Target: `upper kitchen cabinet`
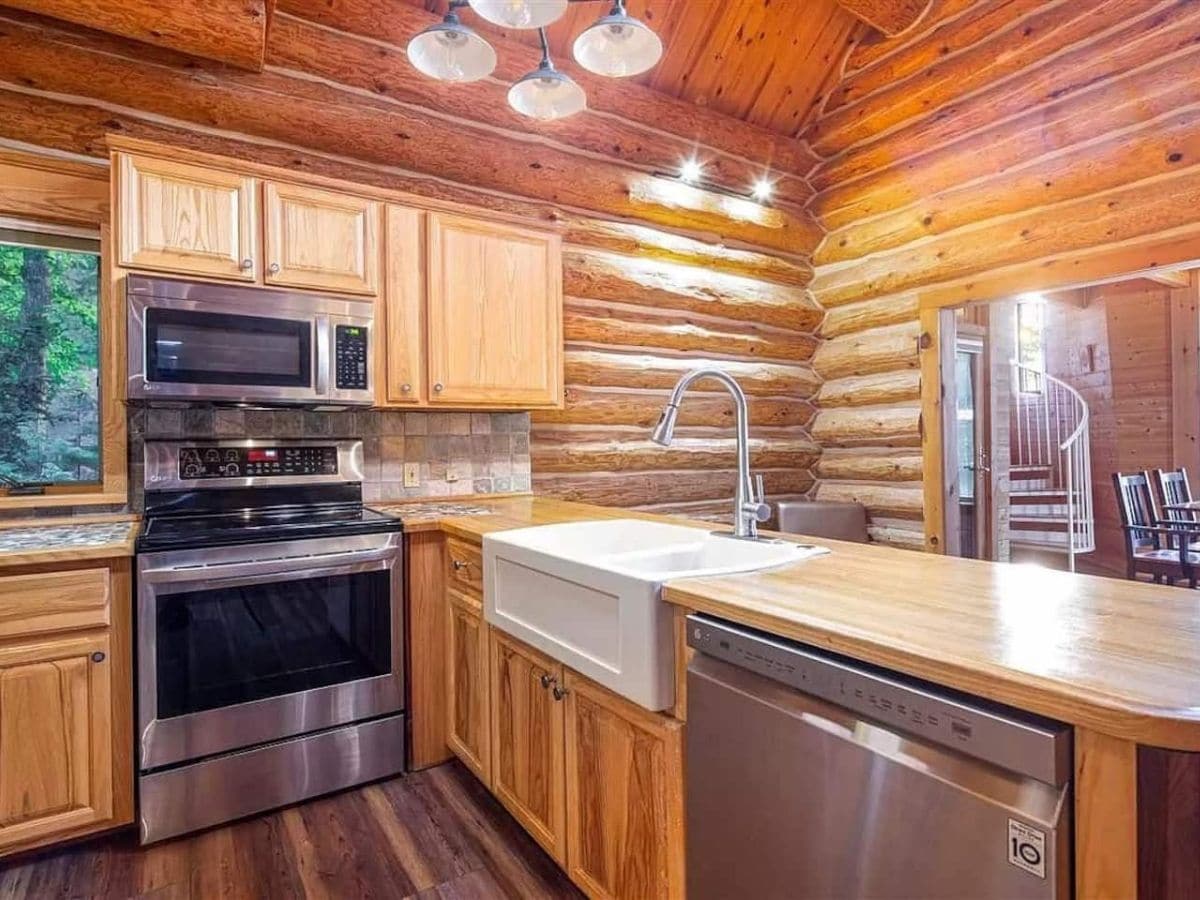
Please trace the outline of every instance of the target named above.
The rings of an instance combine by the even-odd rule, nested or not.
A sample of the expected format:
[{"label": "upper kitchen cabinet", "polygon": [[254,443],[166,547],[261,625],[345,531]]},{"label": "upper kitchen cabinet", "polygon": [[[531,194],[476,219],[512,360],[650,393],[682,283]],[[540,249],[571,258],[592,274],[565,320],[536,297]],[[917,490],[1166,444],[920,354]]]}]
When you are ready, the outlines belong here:
[{"label": "upper kitchen cabinet", "polygon": [[271,181],[264,185],[266,253],[266,283],[271,285],[314,289],[334,292],[373,295],[379,291],[379,239],[380,203],[370,199],[298,185]]},{"label": "upper kitchen cabinet", "polygon": [[428,370],[431,403],[520,407],[556,406],[562,401],[562,313],[561,238],[556,234],[442,213],[428,214]]},{"label": "upper kitchen cabinet", "polygon": [[254,177],[172,161],[119,153],[115,159],[119,180],[117,217],[119,241],[119,263],[123,267],[213,278],[253,281],[259,277],[257,206],[257,181]]}]

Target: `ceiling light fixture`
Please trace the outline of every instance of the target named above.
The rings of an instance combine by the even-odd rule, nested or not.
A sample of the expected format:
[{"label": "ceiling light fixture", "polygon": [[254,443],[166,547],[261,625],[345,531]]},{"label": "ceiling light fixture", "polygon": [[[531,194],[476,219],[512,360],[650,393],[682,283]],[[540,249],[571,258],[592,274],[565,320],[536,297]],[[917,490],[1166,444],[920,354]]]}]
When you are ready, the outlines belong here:
[{"label": "ceiling light fixture", "polygon": [[752,196],[760,202],[765,202],[769,201],[773,193],[774,187],[774,183],[764,176],[757,179],[752,187],[751,192]]},{"label": "ceiling light fixture", "polygon": [[569,0],[468,0],[470,8],[485,20],[503,27],[517,29],[536,29],[550,24],[560,18],[566,11]]},{"label": "ceiling light fixture", "polygon": [[542,49],[542,57],[538,68],[526,74],[511,87],[508,96],[509,104],[519,113],[541,121],[552,121],[578,112],[586,107],[586,95],[582,88],[567,75],[555,69],[551,61],[545,28],[539,30]]},{"label": "ceiling light fixture", "polygon": [[663,45],[658,36],[643,23],[629,16],[625,10],[625,0],[616,0],[610,12],[580,34],[574,42],[573,50],[576,61],[587,70],[607,77],[627,77],[643,73],[653,67],[663,55]]},{"label": "ceiling light fixture", "polygon": [[453,82],[470,82],[486,77],[494,70],[497,62],[495,51],[486,41],[470,28],[462,24],[453,7],[442,21],[425,29],[410,40],[407,49],[409,60],[420,72],[435,79]]},{"label": "ceiling light fixture", "polygon": [[[521,114],[545,121],[563,118],[586,108],[586,96],[581,86],[551,63],[545,27],[561,18],[571,2],[597,2],[601,0],[450,0],[444,20],[419,32],[410,40],[407,50],[410,61],[421,73],[436,79],[454,82],[469,82],[489,76],[497,66],[496,52],[484,38],[460,21],[458,11],[467,7],[490,23],[513,29],[539,29],[543,56],[538,68],[519,79],[508,91],[509,104]],[[573,45],[577,62],[588,71],[610,77],[627,77],[647,71],[661,59],[663,48],[661,40],[645,24],[627,15],[624,0],[603,0],[611,4],[610,11],[579,35]]]}]

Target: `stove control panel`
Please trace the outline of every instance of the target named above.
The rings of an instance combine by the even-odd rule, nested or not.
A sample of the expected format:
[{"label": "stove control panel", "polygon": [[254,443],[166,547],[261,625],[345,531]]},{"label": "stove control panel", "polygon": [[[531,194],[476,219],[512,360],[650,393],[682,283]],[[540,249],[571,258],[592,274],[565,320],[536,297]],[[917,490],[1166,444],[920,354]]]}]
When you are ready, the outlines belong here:
[{"label": "stove control panel", "polygon": [[179,449],[178,463],[180,480],[189,480],[246,477],[338,475],[338,449],[335,445],[321,446],[291,446],[281,445],[274,447],[186,447]]}]

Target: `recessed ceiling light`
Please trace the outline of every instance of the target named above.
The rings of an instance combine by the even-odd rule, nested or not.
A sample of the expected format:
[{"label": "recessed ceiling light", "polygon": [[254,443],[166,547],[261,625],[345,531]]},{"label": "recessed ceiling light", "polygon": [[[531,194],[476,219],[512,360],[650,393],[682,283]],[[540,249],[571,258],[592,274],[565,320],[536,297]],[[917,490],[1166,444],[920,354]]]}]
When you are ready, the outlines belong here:
[{"label": "recessed ceiling light", "polygon": [[693,157],[683,161],[680,167],[679,177],[683,181],[690,183],[695,183],[700,181],[703,175],[703,166],[700,161]]},{"label": "recessed ceiling light", "polygon": [[752,188],[752,194],[754,198],[760,202],[765,202],[769,200],[773,194],[774,184],[765,177],[757,179]]}]

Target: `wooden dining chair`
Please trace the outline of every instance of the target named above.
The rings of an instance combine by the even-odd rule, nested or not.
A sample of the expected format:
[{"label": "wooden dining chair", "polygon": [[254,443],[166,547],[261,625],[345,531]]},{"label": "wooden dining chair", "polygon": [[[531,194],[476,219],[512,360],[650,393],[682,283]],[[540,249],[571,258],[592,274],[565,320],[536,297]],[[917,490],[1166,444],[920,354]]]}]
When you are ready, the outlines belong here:
[{"label": "wooden dining chair", "polygon": [[1186,469],[1182,467],[1176,470],[1155,469],[1155,478],[1164,519],[1172,521],[1183,521],[1190,522],[1197,521],[1197,513],[1171,509],[1167,506],[1191,503],[1193,499]]},{"label": "wooden dining chair", "polygon": [[1113,473],[1113,479],[1124,536],[1127,562],[1127,577],[1136,580],[1139,574],[1150,575],[1156,583],[1172,583],[1185,578],[1191,587],[1196,587],[1200,553],[1193,551],[1190,545],[1200,539],[1200,523],[1167,521],[1160,519],[1149,471],[1131,474]]}]

